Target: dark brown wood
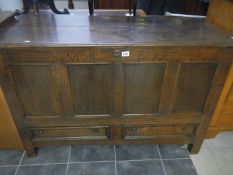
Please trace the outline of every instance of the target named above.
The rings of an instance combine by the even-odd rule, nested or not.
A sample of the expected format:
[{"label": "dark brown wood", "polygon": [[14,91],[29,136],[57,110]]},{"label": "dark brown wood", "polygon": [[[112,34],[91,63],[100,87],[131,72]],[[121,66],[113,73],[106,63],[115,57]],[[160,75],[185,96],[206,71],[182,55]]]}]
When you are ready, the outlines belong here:
[{"label": "dark brown wood", "polygon": [[161,94],[161,98],[159,108],[159,113],[162,114],[171,114],[172,112],[174,102],[175,98],[175,92],[177,81],[178,76],[179,78],[179,72],[180,66],[178,61],[174,60],[172,60],[166,64],[166,71],[164,77],[163,84],[163,88]]},{"label": "dark brown wood", "polygon": [[111,65],[112,71],[112,91],[113,93],[112,98],[113,103],[112,104],[112,115],[113,117],[117,117],[121,116],[121,115],[123,111],[123,78],[124,73],[123,71],[123,67],[122,63],[115,63]]},{"label": "dark brown wood", "polygon": [[149,114],[158,113],[158,111],[160,100],[162,85],[165,69],[165,64],[161,63],[155,64],[151,63],[145,64],[147,63],[143,64],[125,64],[124,67],[124,102],[123,100],[124,106],[123,113],[128,114]]},{"label": "dark brown wood", "polygon": [[186,113],[181,114],[161,115],[163,116],[158,117],[158,115],[148,115],[144,114],[140,115],[128,115],[117,118],[117,117],[113,118],[109,117],[96,115],[96,117],[89,118],[80,118],[76,117],[70,118],[64,118],[60,117],[54,118],[45,117],[35,118],[29,118],[25,119],[25,124],[26,122],[27,126],[35,128],[40,127],[38,128],[47,127],[59,127],[63,126],[66,127],[85,126],[106,125],[139,125],[142,123],[147,125],[154,124],[166,125],[167,124],[189,124],[191,123],[198,124],[200,123],[202,119],[202,115],[200,114],[189,114],[188,118]]},{"label": "dark brown wood", "polygon": [[115,140],[103,140],[105,139],[95,140],[91,139],[87,140],[88,139],[71,138],[67,137],[62,139],[62,141],[60,138],[56,139],[38,138],[33,139],[32,141],[34,146],[37,147],[42,147],[68,145],[66,146],[81,144],[81,145],[92,144],[118,144],[116,145],[125,144],[175,144],[179,143],[180,144],[193,143],[194,138],[183,135],[172,135],[174,136],[168,135],[164,135],[160,136],[155,137],[157,138],[149,139],[145,139],[143,138],[139,139],[135,139]]},{"label": "dark brown wood", "polygon": [[45,128],[39,129],[41,128],[31,129],[32,135],[34,135],[34,137],[43,138],[43,137],[48,138],[53,138],[76,137],[83,138],[85,139],[87,137],[94,139],[107,139],[107,134],[105,134],[109,131],[109,127],[99,126],[101,127],[78,127],[74,128],[70,127],[68,128],[64,127],[52,128]]},{"label": "dark brown wood", "polygon": [[74,111],[72,112],[76,115],[87,115],[106,114],[110,114],[111,110],[111,95],[110,91],[111,87],[111,76],[110,71],[111,73],[110,65],[106,64],[90,65],[81,64],[83,65],[69,65],[67,66],[69,77],[71,91],[72,101]]},{"label": "dark brown wood", "polygon": [[228,64],[232,63],[233,50],[232,52],[233,42],[230,36],[199,19],[195,19],[171,17],[108,17],[79,15],[65,16],[60,16],[43,13],[38,15],[22,15],[17,23],[12,22],[0,29],[0,46],[1,52],[0,81],[28,155],[33,155],[35,147],[55,145],[92,144],[170,143],[189,144],[190,152],[194,153],[198,152],[229,69]]},{"label": "dark brown wood", "polygon": [[129,5],[128,5],[130,0],[116,0],[112,1],[108,0],[94,0],[95,4],[95,8],[98,9],[128,9],[129,7]]},{"label": "dark brown wood", "polygon": [[[189,149],[191,153],[198,153],[198,151],[199,151],[204,138],[209,126],[210,121],[216,106],[218,100],[222,91],[223,87],[224,86],[218,85],[219,77],[220,77],[224,74],[223,71],[223,70],[228,69],[228,71],[232,62],[228,62],[228,60],[224,60],[217,68],[214,78],[212,82],[212,86],[211,86],[209,94],[206,100],[206,103],[203,109],[203,113],[204,112],[206,116],[206,120],[204,121],[197,127],[196,132],[198,136],[195,141],[193,145],[189,145],[188,149]],[[200,133],[205,133],[203,134],[198,134]],[[227,63],[229,64],[226,64]]]},{"label": "dark brown wood", "polygon": [[154,136],[155,138],[158,137],[160,135],[177,135],[193,135],[193,133],[195,126],[193,125],[187,125],[181,126],[183,125],[178,125],[176,126],[134,126],[126,127],[126,129],[125,134],[128,139],[131,138],[131,139],[136,138],[140,139],[140,137],[148,138],[152,139]]},{"label": "dark brown wood", "polygon": [[[206,101],[207,96],[208,96],[212,81],[214,77],[214,74],[216,70],[217,63],[183,63],[181,65],[179,78],[177,83],[175,104],[174,105],[174,109],[173,107],[174,112],[202,112]],[[188,80],[187,77],[191,77]]]},{"label": "dark brown wood", "polygon": [[54,116],[60,112],[57,105],[55,94],[55,90],[53,86],[51,70],[50,71],[51,67],[48,65],[26,65],[28,66],[23,65],[17,66],[19,65],[15,66],[10,66],[10,71],[14,80],[17,92],[18,92],[19,97],[21,100],[22,107],[27,117],[40,116],[46,115],[49,116]]},{"label": "dark brown wood", "polygon": [[[9,44],[16,46],[62,46],[66,45],[71,46],[98,45],[111,45],[118,42],[118,46],[133,45],[162,46],[213,46],[217,44],[219,46],[229,46],[232,44],[232,40],[230,36],[201,19],[194,19],[174,17],[170,17],[164,18],[162,15],[155,18],[145,17],[137,17],[137,18],[117,16],[108,18],[101,16],[66,15],[59,15],[45,14],[37,15],[32,14],[19,17],[20,22],[14,22],[9,26],[0,29],[1,35],[1,46],[6,46]],[[180,47],[178,50],[171,53],[170,51],[166,52],[168,54],[179,54],[179,52],[185,52]],[[200,48],[198,53],[192,53],[192,55],[197,55],[196,60],[201,53],[201,52],[205,52],[205,49]],[[116,31],[116,22],[122,25]],[[215,52],[220,48],[212,49],[208,48],[211,52]],[[129,26],[134,28],[133,32],[129,32]],[[172,27],[165,27],[168,22]],[[77,33],[81,35],[69,35],[72,33]],[[142,30],[147,30],[142,36]],[[172,35],[167,35],[168,33],[172,33]],[[143,20],[143,28],[141,24]],[[45,18],[45,15],[50,16]],[[91,32],[88,31],[91,27]],[[56,27],[54,24],[56,20]],[[11,30],[8,30],[10,26]],[[12,37],[16,35],[18,37]]]},{"label": "dark brown wood", "polygon": [[67,81],[68,77],[68,73],[66,68],[65,65],[64,65],[60,63],[56,63],[58,64],[53,64],[53,66],[51,68],[54,85],[54,89],[57,99],[56,97],[57,104],[57,108],[60,109],[59,114],[64,117],[72,117],[73,107],[71,101],[71,93],[69,87],[69,82]]}]

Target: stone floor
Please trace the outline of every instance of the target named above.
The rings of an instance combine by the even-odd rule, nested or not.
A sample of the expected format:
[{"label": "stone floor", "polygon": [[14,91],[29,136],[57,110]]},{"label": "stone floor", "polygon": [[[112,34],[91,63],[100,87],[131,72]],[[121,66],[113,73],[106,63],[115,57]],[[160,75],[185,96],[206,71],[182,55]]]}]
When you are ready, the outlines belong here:
[{"label": "stone floor", "polygon": [[0,175],[197,175],[197,174],[189,155],[185,147],[180,145],[124,145],[120,146],[96,145],[79,145],[81,146],[49,148],[41,148],[38,152],[38,156],[28,159],[24,152],[18,151],[14,151],[0,150]]},{"label": "stone floor", "polygon": [[198,175],[233,175],[233,132],[227,132],[223,133],[220,133],[216,138],[212,139],[205,140],[205,141],[198,155],[191,155],[191,158],[196,169],[198,173]]},{"label": "stone floor", "polygon": [[190,156],[184,146],[180,145],[124,145],[120,146],[96,145],[84,145],[69,147],[41,148],[38,152],[38,156],[32,158],[28,158],[23,151],[18,151],[0,150],[0,175],[198,175],[233,175],[233,132],[220,133],[215,139],[205,140],[199,154]]}]

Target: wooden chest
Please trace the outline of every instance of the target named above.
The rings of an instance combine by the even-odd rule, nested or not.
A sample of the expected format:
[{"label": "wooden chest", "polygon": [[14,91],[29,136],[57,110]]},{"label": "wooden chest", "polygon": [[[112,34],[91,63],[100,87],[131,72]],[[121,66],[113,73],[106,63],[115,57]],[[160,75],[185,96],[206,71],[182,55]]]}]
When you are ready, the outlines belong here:
[{"label": "wooden chest", "polygon": [[213,111],[222,89],[233,57],[233,40],[225,33],[200,19],[195,19],[171,17],[105,17],[77,15],[54,15],[43,14],[39,15],[24,15],[0,28],[0,81],[27,153],[30,157],[35,154],[34,147],[82,144],[133,144],[172,143],[187,144],[191,153],[197,153],[201,145]]}]

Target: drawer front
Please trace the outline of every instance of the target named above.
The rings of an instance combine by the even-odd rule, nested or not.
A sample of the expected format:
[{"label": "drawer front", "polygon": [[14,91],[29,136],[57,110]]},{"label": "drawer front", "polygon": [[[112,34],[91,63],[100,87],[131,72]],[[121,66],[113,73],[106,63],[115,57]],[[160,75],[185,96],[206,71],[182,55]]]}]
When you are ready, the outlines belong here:
[{"label": "drawer front", "polygon": [[99,126],[101,127],[96,126],[98,127],[86,127],[68,128],[55,128],[49,129],[51,128],[32,129],[31,131],[35,139],[36,138],[63,138],[68,137],[84,139],[107,139],[107,135],[109,128],[109,127],[105,126],[107,127]]},{"label": "drawer front", "polygon": [[125,130],[125,139],[129,139],[146,138],[154,138],[162,136],[171,136],[186,135],[190,135],[190,136],[194,134],[195,126],[193,125],[178,125],[174,126],[129,126],[124,128]]}]

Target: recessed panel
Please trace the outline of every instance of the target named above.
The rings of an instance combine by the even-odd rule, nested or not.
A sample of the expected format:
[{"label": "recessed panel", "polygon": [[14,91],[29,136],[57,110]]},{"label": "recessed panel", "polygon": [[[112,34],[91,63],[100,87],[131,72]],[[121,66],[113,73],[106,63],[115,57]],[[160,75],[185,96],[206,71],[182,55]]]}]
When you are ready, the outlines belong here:
[{"label": "recessed panel", "polygon": [[176,97],[174,107],[174,112],[202,112],[212,83],[215,73],[217,67],[217,63],[185,63],[181,65],[181,66],[176,92]]},{"label": "recessed panel", "polygon": [[56,107],[56,103],[52,79],[50,66],[34,65],[19,65],[15,66],[11,66],[12,75],[15,82],[16,88],[26,115],[31,116],[53,116],[57,115]]},{"label": "recessed panel", "polygon": [[104,64],[90,65],[92,64],[86,64],[82,65],[69,65],[68,68],[69,77],[71,93],[73,103],[74,115],[86,115],[105,114],[109,114],[111,110],[111,97],[110,92],[111,84],[110,65]]},{"label": "recessed panel", "polygon": [[124,108],[124,113],[129,114],[148,114],[157,113],[159,105],[160,99],[163,80],[165,68],[165,64],[159,64],[152,63],[148,64],[125,64],[124,69],[124,94],[123,98]]}]

